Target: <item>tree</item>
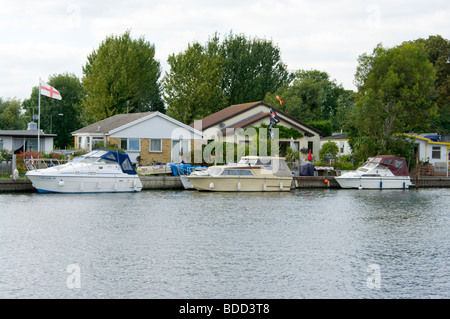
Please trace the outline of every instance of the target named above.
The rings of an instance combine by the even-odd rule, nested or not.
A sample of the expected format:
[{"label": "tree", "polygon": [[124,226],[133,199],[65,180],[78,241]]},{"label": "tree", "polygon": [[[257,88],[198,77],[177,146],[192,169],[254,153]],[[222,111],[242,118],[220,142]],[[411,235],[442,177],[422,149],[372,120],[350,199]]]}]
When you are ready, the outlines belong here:
[{"label": "tree", "polygon": [[324,143],[319,152],[319,156],[321,161],[324,162],[326,162],[326,157],[328,157],[335,158],[337,155],[339,151],[338,145],[335,143],[331,141]]},{"label": "tree", "polygon": [[436,36],[431,36],[427,39],[421,38],[413,42],[423,44],[428,54],[428,58],[435,68],[436,74],[436,80],[434,84],[436,91],[436,102],[438,109],[438,119],[431,124],[431,129],[444,133],[450,133],[450,53],[450,41],[437,34]]},{"label": "tree", "polygon": [[4,100],[0,97],[0,130],[19,130],[24,129],[25,125],[25,121],[21,114],[21,103],[19,100],[13,99]]},{"label": "tree", "polygon": [[221,52],[224,62],[223,67],[224,71],[223,82],[224,93],[230,105],[248,102],[259,101],[264,99],[265,95],[269,92],[273,93],[287,81],[289,74],[286,66],[282,61],[280,55],[280,49],[270,41],[258,38],[251,39],[242,34],[235,36],[231,31],[223,42],[221,48]]},{"label": "tree", "polygon": [[341,129],[341,124],[336,117],[340,112],[340,117],[345,117],[348,107],[353,103],[352,98],[353,92],[346,90],[334,80],[330,80],[329,75],[325,72],[317,70],[298,70],[291,75],[289,84],[279,88],[276,92],[267,94],[264,101],[269,104],[278,103],[276,96],[280,96],[285,103],[280,107],[282,111],[302,122],[316,122],[329,121],[334,131]]},{"label": "tree", "polygon": [[[58,134],[54,141],[55,146],[61,148],[67,147],[73,144],[73,138],[70,133],[81,127],[80,108],[81,102],[84,94],[80,80],[73,74],[65,73],[63,74],[53,75],[49,77],[48,84],[54,87],[61,93],[62,99],[57,100],[41,95],[40,124],[40,128],[46,133]],[[31,97],[23,102],[23,106],[26,110],[25,114],[32,119],[33,115],[38,115],[38,108],[39,89],[37,86],[32,89]]]},{"label": "tree", "polygon": [[286,67],[281,61],[279,49],[273,45],[271,41],[260,39],[249,39],[242,35],[235,35],[231,33],[221,42],[217,33],[204,45],[197,43],[188,46],[187,50],[176,55],[172,55],[167,59],[171,68],[170,72],[165,74],[163,87],[165,91],[164,98],[167,104],[168,114],[183,122],[188,123],[193,120],[205,117],[230,105],[263,100],[267,92],[274,92],[287,80],[288,74]]},{"label": "tree", "polygon": [[172,117],[186,124],[191,124],[195,119],[200,119],[223,108],[227,104],[221,87],[223,75],[222,62],[222,58],[218,53],[218,39],[215,38],[204,47],[197,42],[188,46],[187,50],[181,53],[169,56],[168,61],[170,68],[170,72],[165,75],[163,83],[164,93],[164,99],[167,105],[167,114]]},{"label": "tree", "polygon": [[395,133],[414,132],[420,133],[429,129],[432,122],[436,115],[436,105],[433,100],[435,75],[433,65],[429,62],[425,48],[422,44],[405,43],[390,49],[386,49],[379,45],[374,49],[372,55],[363,54],[359,57],[355,83],[358,87],[355,108],[348,125],[348,130],[351,148],[357,153],[362,154],[358,148],[365,148],[361,141],[370,146],[368,156],[380,154],[387,154],[402,155],[394,152],[400,149]]},{"label": "tree", "polygon": [[130,30],[119,36],[109,36],[100,45],[98,49],[93,51],[88,57],[87,62],[83,69],[83,76],[82,81],[86,94],[83,104],[84,110],[89,122],[97,121],[116,114],[131,112],[158,111],[165,112],[164,105],[161,99],[161,88],[158,81],[161,74],[160,64],[155,58],[155,47],[142,37],[136,40],[131,39]]}]

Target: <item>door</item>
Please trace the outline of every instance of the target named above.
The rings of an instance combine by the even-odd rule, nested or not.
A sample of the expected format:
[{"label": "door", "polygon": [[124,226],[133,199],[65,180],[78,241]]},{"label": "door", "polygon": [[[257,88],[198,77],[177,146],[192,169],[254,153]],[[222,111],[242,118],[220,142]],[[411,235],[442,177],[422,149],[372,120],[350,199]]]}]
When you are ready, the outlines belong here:
[{"label": "door", "polygon": [[171,161],[171,162],[176,163],[182,163],[180,162],[188,163],[189,161],[189,140],[172,140]]}]

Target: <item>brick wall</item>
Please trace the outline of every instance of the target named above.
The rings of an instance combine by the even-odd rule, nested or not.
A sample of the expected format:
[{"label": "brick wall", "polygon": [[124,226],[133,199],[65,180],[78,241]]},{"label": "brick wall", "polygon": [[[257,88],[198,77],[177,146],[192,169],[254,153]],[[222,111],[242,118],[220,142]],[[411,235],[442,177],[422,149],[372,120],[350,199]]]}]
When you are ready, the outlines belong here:
[{"label": "brick wall", "polygon": [[162,139],[162,153],[156,152],[149,152],[150,139],[146,138],[142,138],[140,142],[141,143],[140,148],[141,146],[140,158],[141,156],[140,165],[143,166],[151,165],[155,162],[167,163],[171,162],[171,139]]}]

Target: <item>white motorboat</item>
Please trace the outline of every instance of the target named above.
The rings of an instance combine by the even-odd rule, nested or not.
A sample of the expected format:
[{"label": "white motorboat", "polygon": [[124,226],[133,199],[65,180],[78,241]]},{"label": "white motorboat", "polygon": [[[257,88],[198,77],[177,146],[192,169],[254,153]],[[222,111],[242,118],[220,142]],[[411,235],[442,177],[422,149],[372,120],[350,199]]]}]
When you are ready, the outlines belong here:
[{"label": "white motorboat", "polygon": [[282,157],[272,157],[244,156],[239,162],[221,166],[211,166],[205,171],[194,172],[188,176],[191,183],[197,190],[206,191],[238,192],[253,191],[269,192],[276,191],[290,191],[293,179],[291,171]]},{"label": "white motorboat", "polygon": [[115,192],[139,192],[142,188],[142,184],[127,154],[108,150],[94,150],[84,155],[78,156],[68,163],[43,169],[35,169],[27,172],[26,175],[31,181],[33,186],[40,192],[71,193],[92,193]]},{"label": "white motorboat", "polygon": [[355,171],[348,172],[334,178],[342,188],[373,189],[405,189],[412,185],[408,171],[406,160],[404,158],[391,155],[380,155],[369,158],[364,165],[360,167]]}]

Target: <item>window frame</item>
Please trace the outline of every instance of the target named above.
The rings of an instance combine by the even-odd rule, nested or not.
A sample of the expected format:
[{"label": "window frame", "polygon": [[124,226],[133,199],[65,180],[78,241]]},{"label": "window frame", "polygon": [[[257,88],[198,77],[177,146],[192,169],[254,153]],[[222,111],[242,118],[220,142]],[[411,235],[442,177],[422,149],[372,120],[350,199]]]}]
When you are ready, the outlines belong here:
[{"label": "window frame", "polygon": [[[162,153],[163,143],[162,144],[162,139],[149,139],[149,153]],[[160,146],[159,150],[156,150],[152,149],[152,141],[158,141],[160,142]]]}]

